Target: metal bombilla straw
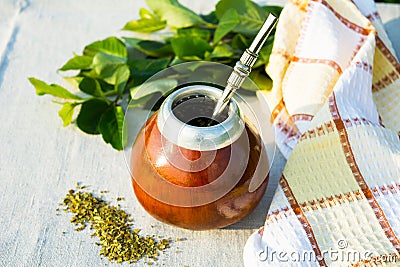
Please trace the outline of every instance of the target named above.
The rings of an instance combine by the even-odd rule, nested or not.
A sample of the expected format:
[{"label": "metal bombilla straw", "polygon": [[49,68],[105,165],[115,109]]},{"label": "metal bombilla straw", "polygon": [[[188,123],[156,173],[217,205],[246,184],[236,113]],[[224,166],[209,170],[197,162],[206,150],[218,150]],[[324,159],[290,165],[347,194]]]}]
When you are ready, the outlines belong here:
[{"label": "metal bombilla straw", "polygon": [[227,105],[237,89],[241,87],[245,79],[250,73],[258,57],[258,54],[276,24],[278,18],[271,13],[267,18],[259,32],[258,32],[251,45],[242,55],[240,59],[236,64],[233,71],[228,79],[227,84],[221,96],[218,100],[213,112],[212,119],[215,120],[218,116],[224,109]]}]

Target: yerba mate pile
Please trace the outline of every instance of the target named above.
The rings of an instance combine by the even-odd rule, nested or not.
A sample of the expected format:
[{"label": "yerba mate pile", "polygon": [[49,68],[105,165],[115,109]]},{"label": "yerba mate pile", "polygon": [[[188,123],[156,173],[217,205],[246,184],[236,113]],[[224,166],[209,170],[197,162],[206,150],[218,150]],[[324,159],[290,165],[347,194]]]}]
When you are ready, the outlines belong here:
[{"label": "yerba mate pile", "polygon": [[[101,246],[100,255],[118,263],[125,262],[134,263],[143,258],[148,259],[157,260],[159,253],[169,247],[171,241],[166,239],[157,240],[155,237],[151,237],[139,235],[140,229],[132,229],[132,217],[118,206],[114,206],[101,198],[94,195],[90,192],[82,191],[86,186],[77,186],[77,190],[69,190],[69,192],[65,197],[60,205],[64,206],[64,211],[75,214],[70,221],[77,226],[76,231],[80,231],[84,229],[89,225],[90,229],[94,230],[92,236],[97,236],[100,241],[95,244]],[[147,263],[151,265],[152,261]]]}]

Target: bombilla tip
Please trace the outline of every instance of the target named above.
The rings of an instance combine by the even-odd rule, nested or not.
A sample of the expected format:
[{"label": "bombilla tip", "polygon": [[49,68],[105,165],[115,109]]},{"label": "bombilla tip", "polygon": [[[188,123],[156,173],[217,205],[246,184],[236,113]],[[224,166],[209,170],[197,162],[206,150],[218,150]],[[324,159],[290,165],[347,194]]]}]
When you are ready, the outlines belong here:
[{"label": "bombilla tip", "polygon": [[249,49],[252,53],[257,54],[258,54],[271,32],[275,26],[279,18],[271,13],[270,13],[264,23],[260,30],[253,41]]},{"label": "bombilla tip", "polygon": [[212,119],[216,118],[218,116],[222,109],[224,102],[222,98],[220,98],[217,102],[212,115]]}]

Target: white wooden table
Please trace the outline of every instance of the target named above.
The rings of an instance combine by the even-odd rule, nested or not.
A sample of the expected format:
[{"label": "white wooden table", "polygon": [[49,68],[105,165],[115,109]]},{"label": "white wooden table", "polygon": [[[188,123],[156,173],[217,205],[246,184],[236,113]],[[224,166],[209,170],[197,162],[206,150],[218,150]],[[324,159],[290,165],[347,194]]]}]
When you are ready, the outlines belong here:
[{"label": "white wooden table", "polygon": [[[179,229],[157,222],[144,211],[135,199],[128,170],[122,153],[114,151],[110,146],[104,144],[100,136],[91,136],[83,134],[74,127],[62,128],[62,122],[57,114],[59,106],[51,102],[49,97],[37,97],[27,78],[33,76],[49,82],[66,83],[54,72],[75,52],[80,53],[85,44],[113,35],[119,35],[118,30],[129,20],[136,17],[140,7],[145,6],[144,0],[74,0],[64,1],[42,0],[0,0],[0,119],[1,123],[0,132],[0,266],[100,266],[109,263],[98,256],[99,250],[89,231],[75,232],[74,226],[69,223],[70,215],[55,216],[57,205],[77,180],[83,182],[96,192],[106,189],[110,191],[107,199],[114,200],[118,195],[126,198],[123,207],[135,218],[135,226],[143,229],[142,233],[174,238],[179,237],[188,240],[175,243],[160,260],[158,265],[171,266],[242,266],[242,249],[249,235],[263,223],[271,197],[284,164],[283,158],[278,154],[271,172],[271,186],[258,208],[249,216],[240,222],[225,229],[198,232]],[[400,17],[400,7],[396,5],[379,5],[384,21]],[[206,12],[212,8],[216,1],[187,1],[181,1],[196,10]]]}]

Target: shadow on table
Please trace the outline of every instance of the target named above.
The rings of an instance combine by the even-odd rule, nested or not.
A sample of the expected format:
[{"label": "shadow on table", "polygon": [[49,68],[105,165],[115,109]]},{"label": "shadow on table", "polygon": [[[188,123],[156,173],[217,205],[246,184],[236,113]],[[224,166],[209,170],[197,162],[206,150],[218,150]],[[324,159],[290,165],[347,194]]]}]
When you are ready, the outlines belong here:
[{"label": "shadow on table", "polygon": [[388,36],[392,43],[394,49],[395,49],[397,57],[398,59],[400,56],[400,30],[399,32],[400,26],[400,18],[396,18],[385,23],[384,26],[385,29],[388,34]]}]

